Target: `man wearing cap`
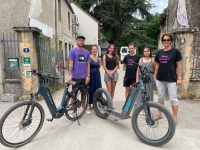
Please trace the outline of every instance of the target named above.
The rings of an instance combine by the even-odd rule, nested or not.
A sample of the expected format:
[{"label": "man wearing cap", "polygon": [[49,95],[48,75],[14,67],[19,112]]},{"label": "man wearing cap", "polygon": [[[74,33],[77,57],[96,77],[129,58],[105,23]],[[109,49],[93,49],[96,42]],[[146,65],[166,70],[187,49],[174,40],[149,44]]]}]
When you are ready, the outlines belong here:
[{"label": "man wearing cap", "polygon": [[[91,60],[90,56],[89,51],[83,48],[84,43],[85,39],[85,38],[82,34],[78,34],[76,39],[77,45],[77,46],[72,49],[69,54],[69,73],[68,80],[71,80],[76,82],[76,84],[75,86],[82,84],[88,84],[90,80],[90,60]],[[87,114],[91,114],[89,110],[87,108],[85,112]],[[82,106],[83,109],[86,106]],[[72,115],[74,115],[73,113]],[[74,86],[73,87],[74,89]]]}]

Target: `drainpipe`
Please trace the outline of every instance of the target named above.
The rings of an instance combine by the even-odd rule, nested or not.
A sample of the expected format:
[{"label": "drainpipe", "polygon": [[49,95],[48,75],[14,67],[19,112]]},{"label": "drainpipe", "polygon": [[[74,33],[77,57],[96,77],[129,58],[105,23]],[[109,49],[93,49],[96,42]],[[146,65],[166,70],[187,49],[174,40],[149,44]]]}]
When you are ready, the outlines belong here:
[{"label": "drainpipe", "polygon": [[169,12],[169,8],[170,0],[168,0],[167,15],[166,16],[166,33],[168,33],[168,20]]},{"label": "drainpipe", "polygon": [[58,50],[57,43],[58,43],[57,36],[57,0],[55,0],[55,38],[56,48],[56,52]]}]

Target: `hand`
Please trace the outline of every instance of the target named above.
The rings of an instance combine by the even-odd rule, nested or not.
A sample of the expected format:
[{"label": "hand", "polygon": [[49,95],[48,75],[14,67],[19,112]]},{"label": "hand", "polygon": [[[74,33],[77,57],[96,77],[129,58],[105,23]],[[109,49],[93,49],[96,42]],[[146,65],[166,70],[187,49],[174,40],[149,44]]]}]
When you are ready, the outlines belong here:
[{"label": "hand", "polygon": [[113,78],[113,76],[112,72],[109,72],[108,74],[110,78]]},{"label": "hand", "polygon": [[90,81],[90,77],[87,76],[85,80],[85,82],[87,85]]},{"label": "hand", "polygon": [[181,79],[178,79],[176,83],[178,87],[182,82]]},{"label": "hand", "polygon": [[72,75],[69,75],[68,78],[68,80],[72,80]]},{"label": "hand", "polygon": [[154,81],[156,84],[156,77],[154,77]]}]

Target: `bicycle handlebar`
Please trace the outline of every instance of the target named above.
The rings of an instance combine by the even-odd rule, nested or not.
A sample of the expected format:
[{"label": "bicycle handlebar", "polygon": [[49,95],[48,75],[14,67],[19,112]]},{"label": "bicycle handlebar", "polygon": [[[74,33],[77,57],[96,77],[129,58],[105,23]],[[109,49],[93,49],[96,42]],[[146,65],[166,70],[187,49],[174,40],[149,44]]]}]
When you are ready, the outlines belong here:
[{"label": "bicycle handlebar", "polygon": [[41,74],[37,72],[35,71],[37,70],[31,70],[30,72],[34,75],[36,75],[41,78],[47,77],[46,78],[60,79],[60,78],[50,75],[49,73],[45,75]]},{"label": "bicycle handlebar", "polygon": [[144,75],[147,73],[151,73],[150,72],[147,68],[148,67],[143,67],[138,64],[134,62],[131,62],[138,67],[139,67],[141,74]]}]

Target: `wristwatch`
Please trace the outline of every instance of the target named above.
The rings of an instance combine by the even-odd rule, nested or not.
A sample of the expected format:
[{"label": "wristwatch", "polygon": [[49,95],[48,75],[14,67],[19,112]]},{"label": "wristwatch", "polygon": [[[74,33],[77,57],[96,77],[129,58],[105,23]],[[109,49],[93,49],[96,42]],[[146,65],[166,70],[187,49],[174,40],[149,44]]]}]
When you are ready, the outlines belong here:
[{"label": "wristwatch", "polygon": [[91,77],[89,76],[91,75],[87,74],[88,77]]}]

